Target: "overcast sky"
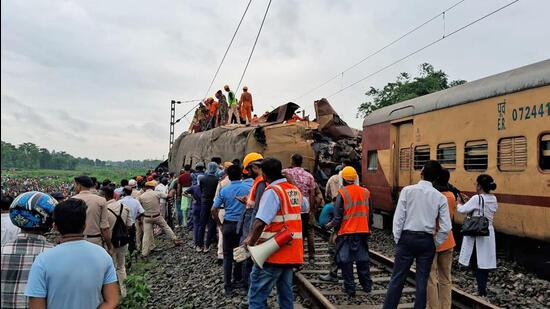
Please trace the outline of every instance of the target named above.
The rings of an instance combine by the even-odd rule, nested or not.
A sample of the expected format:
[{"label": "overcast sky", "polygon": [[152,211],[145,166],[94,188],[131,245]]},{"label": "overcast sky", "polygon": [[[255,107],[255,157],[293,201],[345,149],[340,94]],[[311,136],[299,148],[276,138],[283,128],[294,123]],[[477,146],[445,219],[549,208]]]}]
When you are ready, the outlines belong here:
[{"label": "overcast sky", "polygon": [[[64,150],[74,155],[111,160],[164,158],[168,150],[170,100],[198,99],[203,96],[248,1],[57,1],[1,0],[1,140],[18,144],[29,141],[49,149]],[[442,36],[444,21],[440,18],[320,89],[295,101],[300,95],[342,71],[347,67],[454,4],[459,0],[406,0],[362,1],[326,0],[306,1],[274,0],[272,4],[254,55],[244,80],[254,98],[255,112],[261,113],[283,103],[294,101],[313,114],[313,101],[327,96]],[[366,98],[364,94],[369,86],[381,87],[403,70],[416,75],[419,63],[428,62],[448,73],[450,79],[473,80],[545,59],[550,55],[549,0],[523,0],[345,91],[328,99],[346,122],[359,129],[363,120],[355,118],[357,108]],[[254,0],[216,81],[212,93],[226,84],[236,87],[251,48],[268,0]],[[466,0],[445,15],[445,28],[448,33],[511,1],[497,0]],[[191,106],[179,105],[175,116],[180,117]],[[182,133],[189,123],[183,120],[176,129],[176,134]]]}]

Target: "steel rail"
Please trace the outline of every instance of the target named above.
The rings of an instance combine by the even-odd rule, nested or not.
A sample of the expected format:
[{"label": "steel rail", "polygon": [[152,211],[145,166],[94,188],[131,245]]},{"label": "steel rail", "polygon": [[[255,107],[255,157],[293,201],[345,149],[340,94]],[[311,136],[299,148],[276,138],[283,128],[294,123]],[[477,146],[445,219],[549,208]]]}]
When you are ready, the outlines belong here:
[{"label": "steel rail", "polygon": [[[334,304],[300,272],[296,271],[294,274],[294,280],[298,290],[298,293],[305,299],[310,300],[312,308],[324,308],[329,309],[338,308],[338,305]],[[466,309],[500,309],[501,307],[496,306],[481,298],[452,286],[452,304],[453,308]],[[369,249],[369,256],[372,263],[377,265],[380,269],[383,269],[391,274],[394,266],[394,259],[387,256],[375,250]],[[415,269],[410,269],[406,278],[406,282],[414,286],[416,285],[415,281],[416,273]],[[316,227],[317,232],[323,237],[327,237],[327,233]]]}]

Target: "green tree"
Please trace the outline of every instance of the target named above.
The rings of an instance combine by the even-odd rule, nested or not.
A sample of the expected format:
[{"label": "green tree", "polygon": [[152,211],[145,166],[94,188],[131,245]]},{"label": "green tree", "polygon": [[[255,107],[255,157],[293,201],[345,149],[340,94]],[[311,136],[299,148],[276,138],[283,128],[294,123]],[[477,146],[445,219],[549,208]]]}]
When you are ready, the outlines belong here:
[{"label": "green tree", "polygon": [[424,63],[419,66],[419,76],[411,79],[410,75],[406,72],[400,73],[397,77],[395,82],[390,82],[381,89],[371,87],[365,94],[372,99],[361,104],[358,109],[358,116],[364,117],[376,110],[390,105],[452,87],[465,83],[465,80],[456,80],[449,82],[447,74],[441,70],[435,70],[432,64]]},{"label": "green tree", "polygon": [[11,168],[15,167],[15,159],[17,156],[17,148],[13,144],[2,141],[1,144],[1,164],[2,168]]}]

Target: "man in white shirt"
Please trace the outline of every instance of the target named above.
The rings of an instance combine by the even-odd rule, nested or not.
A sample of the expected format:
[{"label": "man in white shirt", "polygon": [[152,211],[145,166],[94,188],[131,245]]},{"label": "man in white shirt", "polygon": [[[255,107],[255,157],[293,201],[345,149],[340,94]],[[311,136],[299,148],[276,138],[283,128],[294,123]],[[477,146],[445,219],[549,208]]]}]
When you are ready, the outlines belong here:
[{"label": "man in white shirt", "polygon": [[19,233],[21,229],[14,225],[11,220],[9,214],[9,209],[12,202],[14,198],[7,196],[2,196],[1,201],[1,245],[14,241]]},{"label": "man in white shirt", "polygon": [[128,207],[130,212],[129,221],[130,219],[130,227],[129,231],[130,241],[128,249],[131,254],[137,248],[141,248],[141,241],[143,233],[141,218],[144,213],[144,209],[138,200],[132,196],[133,188],[129,186],[125,186],[122,191],[123,197],[120,201],[120,203]]},{"label": "man in white shirt", "polygon": [[[416,280],[415,303],[414,308],[426,308],[426,291],[428,278],[435,253],[435,248],[446,239],[451,229],[451,224],[446,197],[433,187],[432,183],[440,173],[442,167],[437,161],[429,160],[424,166],[421,173],[422,180],[418,184],[405,187],[401,191],[394,215],[393,224],[393,231],[394,239],[397,244],[394,269],[389,283],[383,309],[394,309],[398,306],[407,274],[412,264],[416,260]],[[436,222],[440,223],[436,229]]]}]

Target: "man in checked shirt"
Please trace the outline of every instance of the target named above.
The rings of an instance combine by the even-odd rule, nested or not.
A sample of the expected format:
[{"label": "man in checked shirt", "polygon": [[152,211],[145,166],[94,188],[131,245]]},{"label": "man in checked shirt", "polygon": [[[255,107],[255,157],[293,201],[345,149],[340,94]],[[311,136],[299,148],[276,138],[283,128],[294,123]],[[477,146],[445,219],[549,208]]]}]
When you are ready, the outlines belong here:
[{"label": "man in checked shirt", "polygon": [[24,291],[27,284],[30,270],[35,259],[39,254],[48,249],[54,246],[47,241],[43,234],[51,229],[53,221],[52,219],[54,207],[57,203],[55,199],[44,193],[32,191],[24,193],[18,196],[12,203],[10,207],[10,218],[13,223],[22,229],[15,240],[8,242],[1,247],[1,308],[28,308],[28,298],[24,295]]}]

